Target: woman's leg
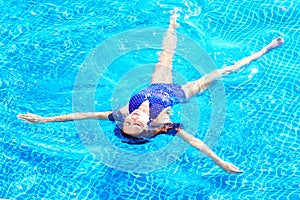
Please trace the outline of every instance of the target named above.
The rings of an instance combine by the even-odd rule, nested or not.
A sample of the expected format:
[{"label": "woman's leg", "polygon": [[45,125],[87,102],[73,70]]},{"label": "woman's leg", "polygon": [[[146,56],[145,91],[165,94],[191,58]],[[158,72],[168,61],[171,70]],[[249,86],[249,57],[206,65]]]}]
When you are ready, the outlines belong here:
[{"label": "woman's leg", "polygon": [[183,89],[187,98],[190,98],[197,94],[202,92],[207,89],[218,79],[223,76],[231,73],[234,72],[244,66],[255,60],[256,60],[269,51],[282,45],[284,41],[284,39],[280,37],[278,37],[269,44],[259,51],[239,61],[235,64],[231,66],[228,66],[222,69],[215,70],[212,72],[195,81],[189,82],[181,87],[183,88]]},{"label": "woman's leg", "polygon": [[175,53],[177,38],[175,30],[177,26],[176,21],[177,15],[175,10],[170,19],[170,22],[169,27],[164,37],[163,42],[163,51],[160,56],[159,58],[159,62],[155,65],[154,71],[152,75],[152,79],[151,84],[156,83],[172,83],[172,61],[174,53]]}]

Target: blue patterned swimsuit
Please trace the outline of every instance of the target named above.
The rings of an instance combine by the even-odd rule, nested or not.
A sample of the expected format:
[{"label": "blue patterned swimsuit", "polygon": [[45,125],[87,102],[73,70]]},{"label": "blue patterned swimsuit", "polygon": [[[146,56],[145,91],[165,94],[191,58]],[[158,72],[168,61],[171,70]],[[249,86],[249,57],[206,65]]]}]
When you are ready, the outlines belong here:
[{"label": "blue patterned swimsuit", "polygon": [[[155,83],[157,84],[152,84],[147,88],[139,92],[132,96],[129,102],[129,113],[132,113],[134,110],[139,108],[142,103],[148,100],[149,102],[150,114],[150,118],[148,124],[149,125],[151,124],[152,120],[156,118],[165,108],[170,107],[177,104],[186,102],[186,98],[185,94],[180,85],[175,84],[171,84]],[[144,144],[150,141],[143,138],[135,138],[122,132],[122,125],[116,124],[114,131],[115,135],[120,138],[124,142],[130,144]],[[121,122],[124,121],[123,114],[119,111],[113,111],[108,117],[110,121],[117,121]],[[178,129],[182,128],[182,125],[179,123],[168,123],[172,125],[170,129],[164,134],[176,136]]]},{"label": "blue patterned swimsuit", "polygon": [[149,100],[150,106],[149,104],[150,110],[150,117],[149,122],[150,122],[158,116],[165,108],[181,103],[185,103],[186,99],[185,94],[180,85],[176,84],[169,84],[155,83],[157,84],[152,84],[147,88],[143,90],[132,96],[129,102],[129,113],[131,113],[136,109],[138,109],[141,104],[147,100]]}]

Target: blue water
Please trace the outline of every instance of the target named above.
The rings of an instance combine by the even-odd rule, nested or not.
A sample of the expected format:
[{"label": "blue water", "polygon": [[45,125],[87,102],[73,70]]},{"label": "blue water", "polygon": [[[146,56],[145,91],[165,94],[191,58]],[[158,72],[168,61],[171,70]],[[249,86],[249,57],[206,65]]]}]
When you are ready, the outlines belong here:
[{"label": "blue water", "polygon": [[[300,199],[300,154],[299,145],[300,123],[300,75],[299,70],[300,30],[300,5],[298,0],[233,1],[168,1],[164,0],[158,1],[60,1],[56,0],[50,3],[45,1],[0,1],[0,75],[1,149],[0,198],[15,199],[221,199]],[[129,30],[154,27],[167,28],[170,12],[174,7],[178,8],[180,26],[177,32],[191,38],[205,49],[218,68],[229,65],[261,48],[276,36],[284,36],[285,44],[281,47],[272,51],[237,74],[231,75],[223,79],[226,95],[226,115],[222,132],[213,149],[219,156],[233,163],[246,172],[239,175],[231,175],[224,172],[209,159],[202,156],[197,150],[190,148],[172,164],[148,173],[124,172],[108,166],[90,154],[79,136],[74,122],[41,124],[35,125],[24,123],[17,119],[16,114],[30,112],[45,116],[52,116],[73,112],[74,83],[82,64],[94,49],[108,39]],[[157,60],[157,50],[144,48],[138,55],[132,52],[119,58],[110,66],[97,86],[97,91],[93,107],[97,110],[111,109],[112,103],[111,91],[117,86],[117,82],[132,66],[153,63]],[[209,91],[196,99],[199,106],[201,128],[195,133],[197,137],[203,139],[210,122],[211,101]],[[189,81],[201,75],[186,61],[176,54],[173,67]],[[155,140],[152,146],[136,147],[138,151],[166,146],[173,138],[161,137]],[[110,122],[99,122],[103,130],[112,130],[113,126]],[[107,135],[116,145],[120,145],[111,132],[107,131]],[[135,146],[121,146],[133,153]],[[117,74],[115,70],[118,64],[123,64]]]}]

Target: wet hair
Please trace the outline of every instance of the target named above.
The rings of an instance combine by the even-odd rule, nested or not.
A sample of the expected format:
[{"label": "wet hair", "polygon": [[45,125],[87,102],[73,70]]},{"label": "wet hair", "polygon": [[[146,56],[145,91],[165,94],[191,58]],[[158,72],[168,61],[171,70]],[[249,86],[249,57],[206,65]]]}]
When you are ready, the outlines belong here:
[{"label": "wet hair", "polygon": [[143,138],[138,138],[127,134],[123,132],[122,128],[118,125],[116,124],[115,128],[114,129],[114,134],[119,138],[120,138],[123,143],[125,143],[133,145],[137,145],[144,144],[150,142],[150,141]]},{"label": "wet hair", "polygon": [[[143,138],[138,138],[125,133],[124,133],[122,129],[126,116],[123,114],[118,110],[117,111],[113,111],[108,117],[110,121],[112,121],[116,122],[116,124],[114,130],[114,134],[119,138],[125,143],[135,145],[145,144],[151,141]],[[157,127],[157,129],[153,129],[153,131],[157,131],[157,132],[154,137],[160,134],[165,134],[175,136],[180,129],[182,128],[182,124],[178,123],[165,123],[155,127]]]},{"label": "wet hair", "polygon": [[149,140],[146,140],[142,138],[138,138],[127,134],[123,132],[122,128],[126,117],[120,110],[115,110],[117,111],[113,111],[108,117],[109,120],[112,121],[116,122],[116,124],[114,130],[114,134],[119,138],[120,138],[122,142],[129,144],[144,144],[150,142]]},{"label": "wet hair", "polygon": [[160,126],[159,129],[158,133],[155,135],[164,134],[175,136],[179,130],[183,128],[183,125],[180,123],[176,123],[168,122],[170,123],[165,123]]}]

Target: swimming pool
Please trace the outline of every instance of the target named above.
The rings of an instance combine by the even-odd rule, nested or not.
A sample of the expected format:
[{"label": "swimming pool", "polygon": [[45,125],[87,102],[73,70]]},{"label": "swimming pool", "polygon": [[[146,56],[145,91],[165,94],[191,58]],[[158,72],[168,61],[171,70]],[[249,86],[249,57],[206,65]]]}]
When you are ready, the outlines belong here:
[{"label": "swimming pool", "polygon": [[[37,3],[30,1],[1,1],[0,54],[1,124],[1,152],[0,198],[15,199],[204,199],[299,199],[300,192],[299,147],[300,109],[299,98],[300,92],[299,53],[300,4],[297,0],[283,1],[214,1],[143,1],[57,1],[51,3],[44,1]],[[228,65],[260,48],[279,34],[286,39],[284,46],[271,52],[239,73],[227,77],[223,80],[226,96],[226,114],[222,132],[213,150],[220,156],[235,164],[246,172],[239,175],[226,174],[209,159],[201,156],[197,150],[189,148],[175,162],[149,173],[124,172],[108,166],[91,155],[80,140],[75,122],[32,125],[23,123],[15,116],[20,113],[29,112],[50,116],[73,112],[74,84],[81,65],[96,47],[111,38],[130,30],[150,28],[167,28],[169,13],[174,7],[178,7],[180,28],[179,33],[192,39],[203,47],[211,57],[217,67]],[[111,109],[111,102],[103,102],[103,98],[111,100],[111,92],[115,89],[118,78],[134,65],[146,65],[157,60],[157,50],[145,48],[137,59],[135,51],[120,57],[110,66],[97,86],[97,92],[93,107],[97,110]],[[201,121],[201,127],[196,134],[200,138],[204,138],[210,122],[211,101],[209,93],[205,93],[197,99]],[[198,77],[199,73],[178,55],[174,62],[174,68],[188,80]],[[171,142],[172,138],[162,137],[153,142],[154,148],[161,148]],[[105,131],[113,126],[108,122],[99,122]],[[110,131],[106,134],[116,145],[120,145]],[[131,147],[127,151],[144,151],[143,147]],[[123,71],[116,74],[114,70],[121,62]]]}]

